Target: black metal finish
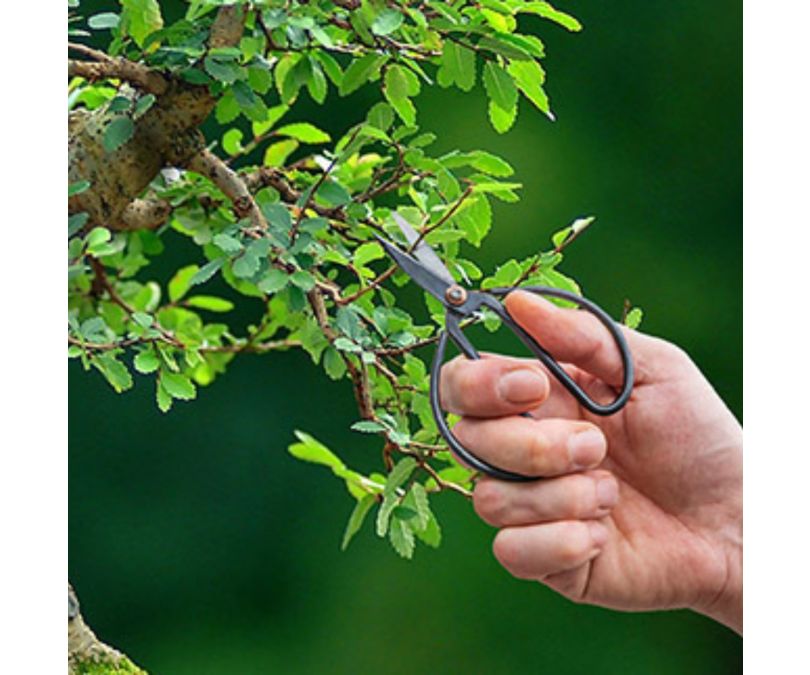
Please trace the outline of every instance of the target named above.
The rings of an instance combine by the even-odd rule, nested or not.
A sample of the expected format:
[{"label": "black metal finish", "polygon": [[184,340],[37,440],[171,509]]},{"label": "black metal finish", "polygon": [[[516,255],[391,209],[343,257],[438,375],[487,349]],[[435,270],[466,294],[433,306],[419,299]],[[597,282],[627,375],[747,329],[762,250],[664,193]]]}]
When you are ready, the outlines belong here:
[{"label": "black metal finish", "polygon": [[485,291],[468,291],[464,302],[450,302],[446,294],[451,285],[445,280],[442,272],[429,270],[421,261],[402,251],[384,238],[377,238],[398,265],[420,286],[442,302],[446,309],[445,330],[441,331],[431,367],[430,382],[430,400],[432,411],[439,431],[451,449],[460,459],[473,468],[498,479],[517,482],[536,480],[540,477],[527,476],[499,468],[479,458],[464,447],[453,434],[447,423],[440,405],[440,375],[448,340],[452,341],[468,359],[479,359],[479,354],[460,329],[460,320],[486,307],[496,313],[501,320],[584,408],[595,414],[604,416],[614,414],[626,404],[632,392],[634,372],[630,351],[620,328],[607,313],[594,303],[578,295],[556,288],[541,286],[527,286],[519,288],[540,295],[571,301],[595,316],[610,333],[620,353],[623,366],[623,378],[621,391],[611,403],[601,404],[591,398],[568,374],[556,360],[513,319],[499,299],[516,288],[498,288]]}]

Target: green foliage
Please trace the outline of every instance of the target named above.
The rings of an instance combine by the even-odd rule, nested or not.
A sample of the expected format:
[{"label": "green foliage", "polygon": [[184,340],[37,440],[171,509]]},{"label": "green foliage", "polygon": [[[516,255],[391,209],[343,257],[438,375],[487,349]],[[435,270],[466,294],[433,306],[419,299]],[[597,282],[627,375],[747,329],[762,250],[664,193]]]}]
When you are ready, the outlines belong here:
[{"label": "green foliage", "polygon": [[[124,230],[88,225],[87,213],[72,213],[69,224],[69,356],[100,373],[118,393],[133,387],[132,369],[154,383],[157,406],[167,412],[176,401],[189,401],[224,372],[235,355],[302,348],[332,380],[345,380],[357,399],[361,419],[351,428],[378,437],[388,475],[352,471],[324,444],[301,431],[288,451],[298,459],[330,468],[356,500],[341,545],[345,549],[375,507],[375,530],[404,558],[412,557],[417,539],[434,548],[441,542],[441,529],[430,505],[430,494],[449,489],[469,496],[475,474],[459,465],[440,440],[429,406],[427,360],[444,312],[431,297],[426,312],[411,315],[398,304],[405,275],[393,271],[374,233],[402,239],[390,214],[394,208],[425,236],[460,282],[488,288],[526,282],[577,290],[577,284],[560,272],[561,250],[591,222],[577,221],[554,236],[551,249],[484,273],[471,259],[493,226],[492,200],[517,202],[520,188],[509,162],[481,149],[465,148],[442,154],[429,151],[435,136],[419,127],[418,94],[434,84],[466,93],[483,86],[491,125],[502,134],[516,122],[520,97],[553,119],[545,88],[544,43],[524,30],[524,15],[539,16],[573,31],[581,28],[576,20],[545,2],[502,0],[393,4],[370,0],[354,3],[260,1],[242,4],[246,13],[242,37],[229,46],[209,45],[210,32],[223,2],[192,0],[183,19],[166,26],[158,0],[121,0],[120,11],[70,19],[73,36],[100,30],[109,40],[107,54],[137,62],[213,100],[212,136],[249,192],[255,215],[246,218],[245,205],[232,202],[220,181],[184,170],[172,181],[158,174],[143,195],[171,205],[169,221],[158,229]],[[103,148],[111,155],[126,142],[137,142],[140,119],[162,102],[159,94],[127,91],[119,80],[85,81],[76,77],[69,87],[69,107],[104,114]],[[305,99],[327,106],[330,96],[349,96],[365,86],[377,92],[377,102],[337,138],[294,115]],[[187,237],[198,248],[197,261],[176,271],[164,287],[142,274],[153,259],[161,254],[168,231]],[[240,336],[227,322],[227,313],[248,299],[262,306],[252,325]],[[72,200],[92,186],[81,179],[68,188]],[[483,325],[495,331],[498,318],[484,314]],[[635,309],[627,316],[628,326],[641,315]]]}]

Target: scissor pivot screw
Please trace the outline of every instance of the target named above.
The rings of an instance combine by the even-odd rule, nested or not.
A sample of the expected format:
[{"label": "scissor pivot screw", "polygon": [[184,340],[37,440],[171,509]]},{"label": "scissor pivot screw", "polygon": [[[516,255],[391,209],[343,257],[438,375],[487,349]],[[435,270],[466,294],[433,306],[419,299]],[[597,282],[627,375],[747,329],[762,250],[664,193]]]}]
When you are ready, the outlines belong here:
[{"label": "scissor pivot screw", "polygon": [[456,285],[452,285],[446,290],[445,295],[447,301],[451,304],[456,306],[464,304],[467,299],[467,292],[463,287]]}]

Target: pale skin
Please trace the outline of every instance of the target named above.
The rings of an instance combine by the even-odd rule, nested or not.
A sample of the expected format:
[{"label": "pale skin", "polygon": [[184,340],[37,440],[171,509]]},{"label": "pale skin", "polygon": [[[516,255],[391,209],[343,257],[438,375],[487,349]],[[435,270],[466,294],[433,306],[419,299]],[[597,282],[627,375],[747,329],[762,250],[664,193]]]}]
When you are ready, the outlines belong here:
[{"label": "pale skin", "polygon": [[[443,367],[441,385],[443,407],[463,417],[453,429],[460,441],[476,455],[500,467],[544,479],[527,483],[510,483],[486,477],[479,480],[474,491],[474,508],[482,519],[499,529],[492,546],[497,559],[513,576],[541,582],[574,601],[633,611],[689,607],[742,633],[742,431],[740,425],[689,357],[678,346],[625,328],[636,371],[633,394],[622,411],[606,418],[587,413],[537,361],[490,355],[474,362],[458,357]],[[621,384],[621,359],[608,333],[593,316],[578,310],[560,308],[530,293],[515,290],[504,301],[511,316],[545,347],[596,401],[610,402]],[[532,418],[516,416],[527,410]]]}]

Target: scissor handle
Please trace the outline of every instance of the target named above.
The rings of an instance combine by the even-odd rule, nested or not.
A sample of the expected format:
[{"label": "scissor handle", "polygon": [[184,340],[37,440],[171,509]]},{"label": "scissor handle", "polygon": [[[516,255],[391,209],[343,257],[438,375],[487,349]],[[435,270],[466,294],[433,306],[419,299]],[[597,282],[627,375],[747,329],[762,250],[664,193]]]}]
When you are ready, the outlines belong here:
[{"label": "scissor handle", "polygon": [[[604,325],[613,338],[620,353],[623,366],[622,390],[610,404],[601,404],[591,399],[550,354],[512,318],[501,302],[497,299],[511,292],[515,288],[495,288],[481,295],[482,304],[493,310],[521,341],[548,369],[584,408],[595,414],[606,416],[615,413],[627,403],[632,391],[634,376],[633,364],[628,345],[619,327],[608,314],[597,305],[580,296],[557,288],[541,286],[526,286],[519,289],[542,295],[570,301],[592,314]],[[440,374],[449,337],[468,359],[478,359],[479,355],[473,346],[462,333],[457,316],[450,310],[446,316],[445,330],[440,334],[431,369],[430,398],[432,411],[439,431],[455,454],[470,466],[497,479],[518,482],[535,480],[539,478],[525,475],[499,468],[477,457],[463,446],[453,434],[447,423],[440,406]]]}]

